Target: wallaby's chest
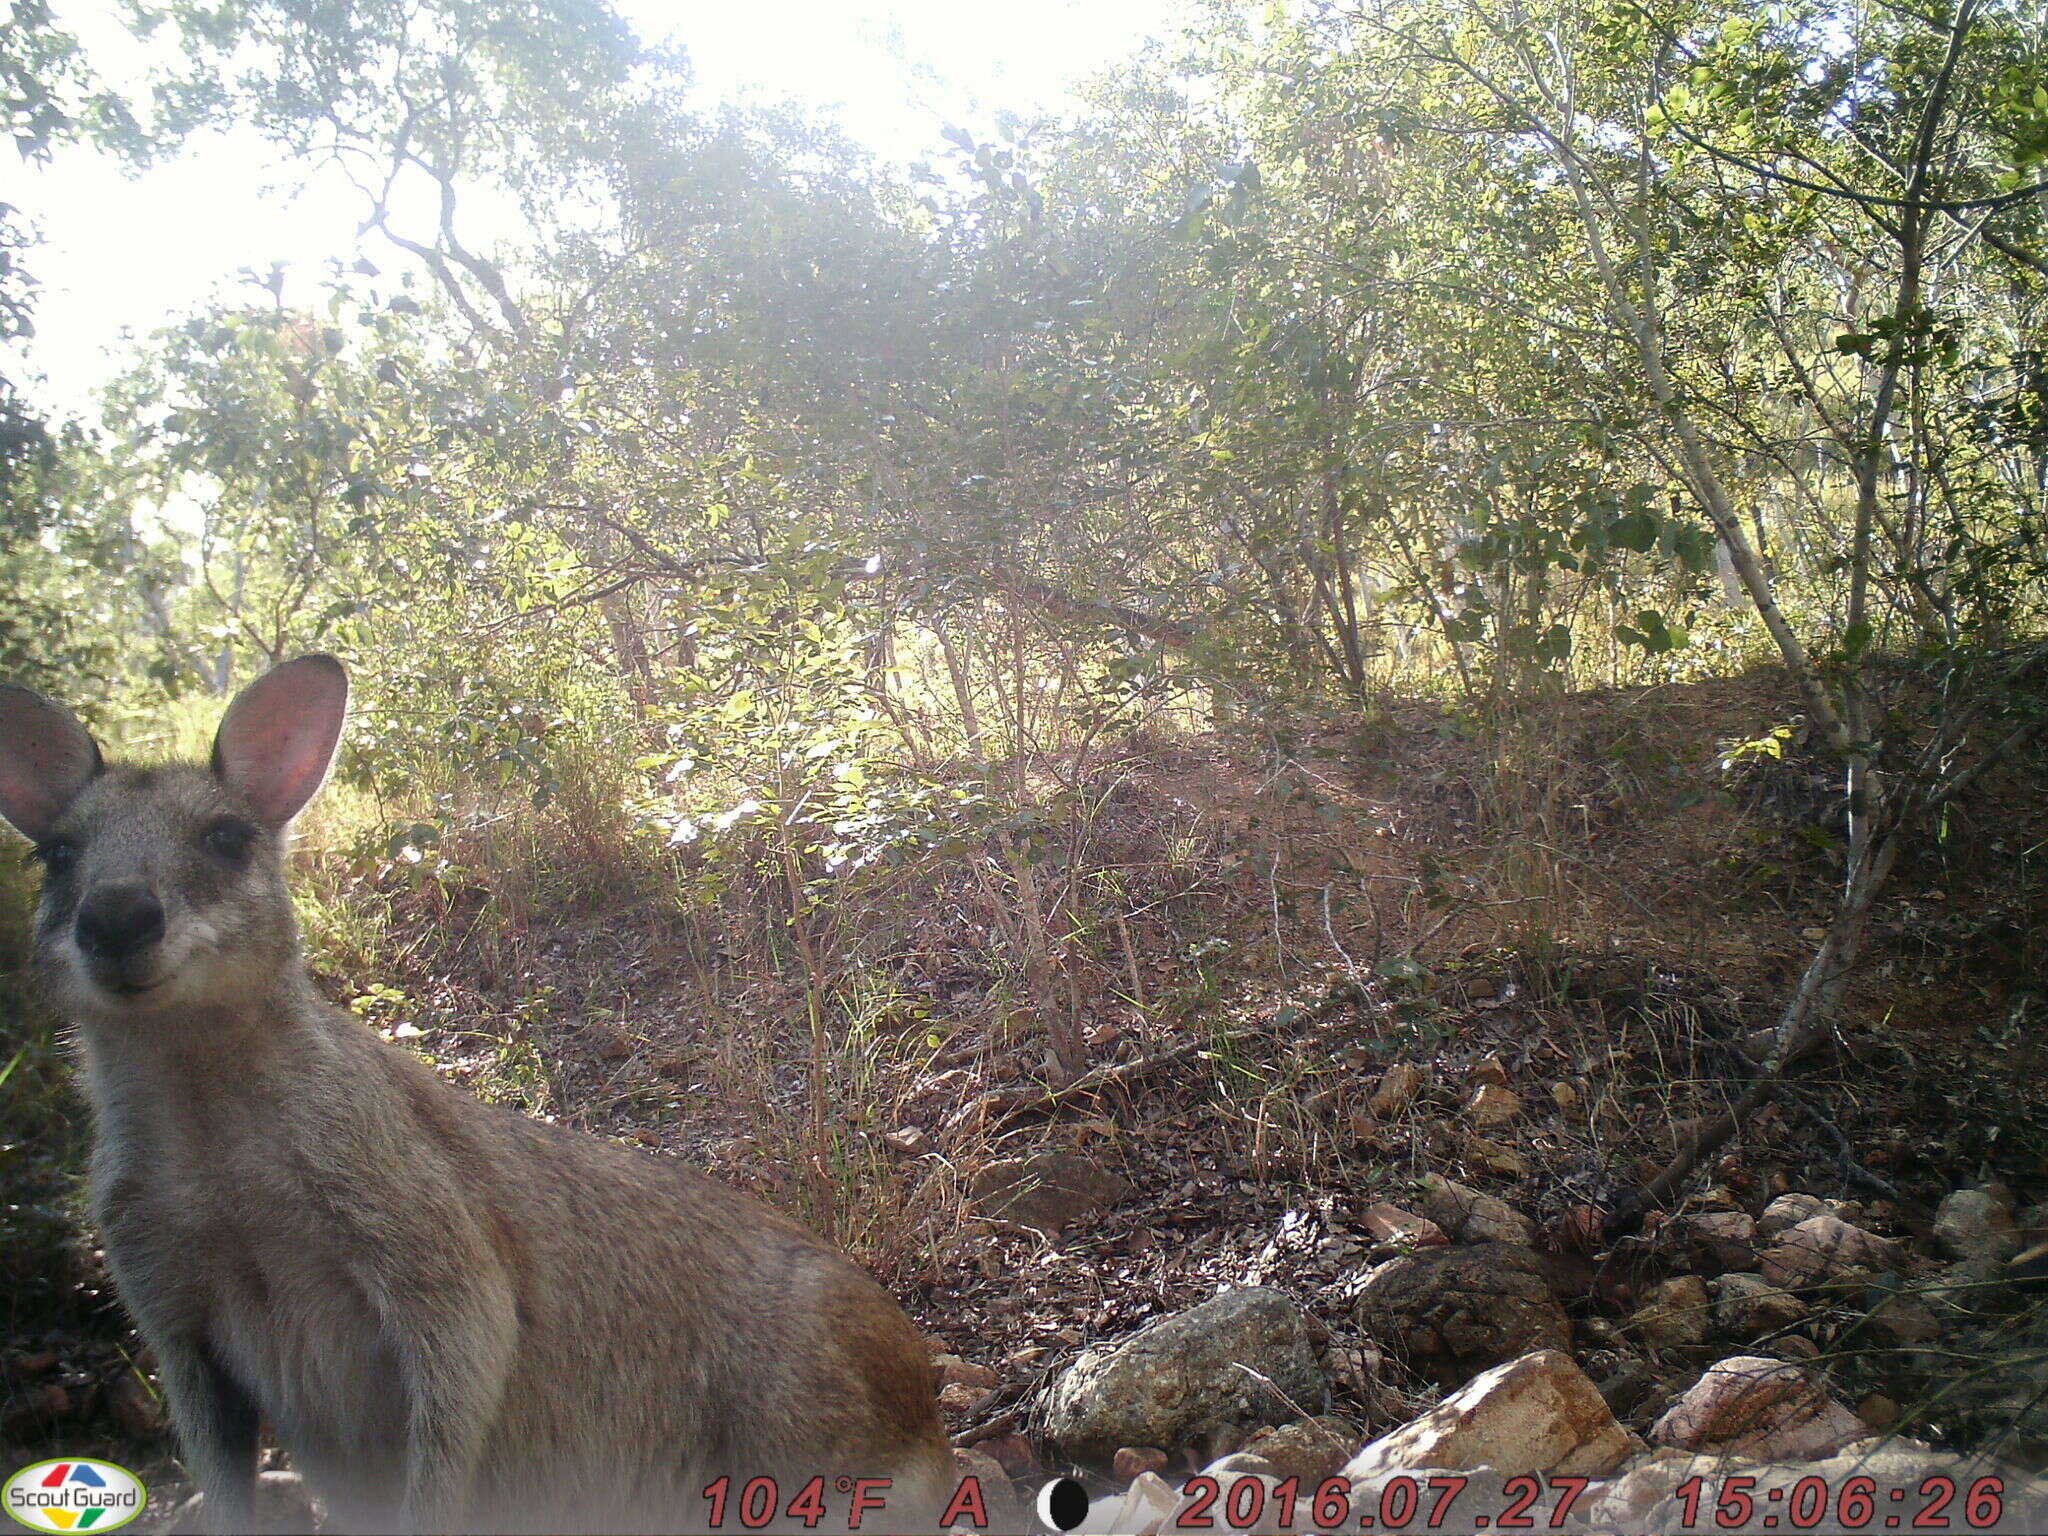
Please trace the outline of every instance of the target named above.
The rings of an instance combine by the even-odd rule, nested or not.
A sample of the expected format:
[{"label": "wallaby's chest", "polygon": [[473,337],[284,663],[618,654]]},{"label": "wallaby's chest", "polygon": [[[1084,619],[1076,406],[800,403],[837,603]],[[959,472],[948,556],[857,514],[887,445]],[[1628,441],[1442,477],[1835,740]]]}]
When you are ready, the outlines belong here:
[{"label": "wallaby's chest", "polygon": [[282,1441],[303,1455],[357,1457],[401,1438],[403,1409],[397,1366],[380,1328],[372,1260],[344,1209],[322,1194],[318,1149],[301,1145],[288,1125],[258,1113],[237,1127],[198,1123],[174,1112],[151,1116],[147,1111],[106,1122],[94,1166],[95,1205],[115,1280],[147,1337],[166,1331],[203,1341],[209,1352],[254,1398]]}]

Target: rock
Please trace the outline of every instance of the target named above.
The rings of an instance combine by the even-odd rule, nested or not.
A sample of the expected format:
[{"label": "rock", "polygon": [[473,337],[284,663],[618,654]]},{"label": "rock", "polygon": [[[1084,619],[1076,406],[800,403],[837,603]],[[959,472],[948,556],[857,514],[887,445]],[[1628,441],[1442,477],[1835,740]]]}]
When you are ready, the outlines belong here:
[{"label": "rock", "polygon": [[1537,1234],[1534,1223],[1498,1199],[1431,1173],[1420,1179],[1422,1213],[1455,1240],[1470,1243],[1506,1243],[1524,1247],[1532,1245]]},{"label": "rock", "polygon": [[964,1068],[954,1068],[921,1079],[911,1091],[906,1102],[921,1109],[951,1108],[972,1097],[979,1087],[976,1074]]},{"label": "rock", "polygon": [[1900,1411],[1898,1403],[1891,1398],[1882,1394],[1872,1393],[1863,1398],[1856,1406],[1856,1414],[1872,1432],[1881,1435],[1888,1431],[1898,1422]]},{"label": "rock", "polygon": [[1552,1083],[1549,1090],[1553,1103],[1559,1111],[1567,1114],[1576,1110],[1581,1102],[1581,1094],[1575,1085],[1568,1081],[1559,1080]]},{"label": "rock", "polygon": [[1053,1234],[1074,1220],[1129,1198],[1136,1191],[1122,1176],[1091,1159],[1076,1154],[1047,1152],[993,1162],[979,1170],[969,1182],[969,1192],[976,1214]]},{"label": "rock", "polygon": [[1523,1108],[1523,1099],[1512,1090],[1504,1086],[1486,1084],[1479,1088],[1465,1108],[1465,1117],[1472,1124],[1483,1129],[1503,1125],[1519,1116]]},{"label": "rock", "polygon": [[1944,1312],[1963,1315],[2000,1311],[2013,1299],[2007,1266],[1993,1259],[1980,1258],[1960,1261],[1945,1268],[1923,1288],[1923,1299]]},{"label": "rock", "polygon": [[1400,1244],[1412,1248],[1444,1245],[1448,1240],[1441,1228],[1428,1218],[1416,1215],[1390,1203],[1380,1202],[1366,1209],[1359,1217],[1359,1224],[1377,1241]]},{"label": "rock", "polygon": [[1149,1325],[1115,1346],[1087,1351],[1052,1384],[1043,1401],[1046,1440],[1077,1462],[1107,1463],[1122,1446],[1178,1447],[1231,1426],[1284,1423],[1327,1405],[1328,1388],[1310,1345],[1305,1316],[1285,1294],[1264,1287],[1228,1291],[1190,1310]]},{"label": "rock", "polygon": [[1460,1150],[1469,1165],[1484,1173],[1497,1177],[1519,1180],[1528,1178],[1532,1170],[1527,1158],[1513,1147],[1472,1134],[1466,1134],[1460,1142]]},{"label": "rock", "polygon": [[[1945,1479],[1958,1490],[1953,1508],[1960,1509],[1964,1495],[1983,1477],[1999,1477],[2003,1486],[2001,1530],[2025,1531],[2048,1530],[2047,1482],[1977,1453],[1962,1454],[1933,1450],[1911,1439],[1860,1439],[1821,1459],[1774,1465],[1717,1463],[1707,1458],[1673,1458],[1673,1467],[1683,1467],[1665,1497],[1630,1520],[1604,1521],[1605,1502],[1588,1510],[1592,1529],[1686,1530],[1687,1495],[1677,1491],[1687,1476],[1699,1475],[1718,1492],[1731,1472],[1755,1480],[1747,1488],[1758,1516],[1740,1530],[1790,1530],[1785,1512],[1799,1507],[1792,1493],[1803,1480],[1830,1492],[1829,1514],[1840,1507],[1833,1501],[1852,1479],[1869,1478],[1876,1488],[1876,1517],[1855,1529],[1904,1529],[1935,1491],[1918,1492],[1931,1479]],[[1904,1490],[1910,1497],[1896,1505],[1885,1496],[1890,1489]],[[1838,1532],[1846,1528],[1831,1518],[1819,1528]],[[1888,1526],[1892,1510],[1904,1511],[1896,1527]],[[1706,1529],[1712,1517],[1708,1515],[1690,1529]],[[1641,1469],[1633,1469],[1623,1484],[1635,1479]],[[1951,1517],[1954,1530],[1967,1529]]]},{"label": "rock", "polygon": [[[1181,1493],[1154,1472],[1138,1476],[1120,1498],[1096,1500],[1078,1531],[1078,1536],[1137,1536],[1167,1528],[1167,1523],[1181,1504]],[[990,1530],[1038,1530],[1037,1522],[1009,1528],[995,1525],[992,1518]]]},{"label": "rock", "polygon": [[1267,1463],[1279,1477],[1298,1477],[1309,1487],[1335,1472],[1359,1449],[1361,1434],[1350,1422],[1336,1416],[1323,1416],[1258,1431],[1246,1441],[1243,1450]]},{"label": "rock", "polygon": [[1249,1475],[1270,1478],[1277,1474],[1273,1465],[1258,1455],[1240,1450],[1219,1457],[1203,1467],[1200,1472],[1223,1483],[1238,1476]]},{"label": "rock", "polygon": [[1713,1319],[1716,1327],[1727,1336],[1746,1341],[1796,1325],[1806,1317],[1808,1308],[1797,1296],[1771,1285],[1758,1274],[1732,1273],[1719,1276],[1709,1285],[1713,1296]]},{"label": "rock", "polygon": [[938,1396],[942,1409],[950,1413],[961,1414],[971,1413],[990,1397],[989,1390],[957,1382],[941,1384]]},{"label": "rock", "polygon": [[1477,1088],[1493,1087],[1504,1088],[1508,1086],[1510,1079],[1507,1068],[1497,1055],[1489,1055],[1473,1065],[1467,1075],[1470,1082]]},{"label": "rock", "polygon": [[904,1126],[886,1133],[882,1139],[888,1150],[901,1157],[912,1158],[920,1157],[932,1151],[934,1146],[933,1140],[927,1132],[917,1126]]},{"label": "rock", "polygon": [[1380,1119],[1392,1119],[1405,1112],[1422,1091],[1425,1079],[1422,1069],[1410,1063],[1397,1063],[1387,1068],[1368,1103],[1370,1113]]},{"label": "rock", "polygon": [[[1215,1478],[1220,1493],[1210,1509],[1219,1529],[1243,1529],[1247,1536],[1301,1536],[1305,1506],[1298,1498],[1292,1524],[1283,1527],[1280,1523],[1284,1513],[1279,1500],[1273,1496],[1281,1481],[1270,1474],[1249,1471],[1204,1469],[1205,1474]],[[1179,1531],[1189,1522],[1197,1520],[1192,1499],[1184,1495],[1180,1509],[1160,1528],[1162,1533]],[[1232,1523],[1228,1512],[1234,1508],[1259,1511],[1247,1525]],[[1247,1482],[1260,1485],[1258,1492],[1240,1491],[1238,1485]]]},{"label": "rock", "polygon": [[1365,1446],[1343,1469],[1343,1476],[1361,1480],[1389,1470],[1424,1467],[1487,1468],[1504,1475],[1543,1471],[1574,1476],[1605,1476],[1644,1447],[1617,1423],[1595,1386],[1561,1349],[1543,1349],[1484,1371],[1423,1415]]},{"label": "rock", "polygon": [[1855,1269],[1881,1271],[1895,1268],[1903,1256],[1898,1242],[1876,1236],[1833,1215],[1819,1213],[1780,1232],[1778,1241],[1759,1256],[1759,1270],[1764,1280],[1782,1287],[1797,1287],[1816,1283]]},{"label": "rock", "polygon": [[1569,1322],[1547,1283],[1540,1258],[1528,1248],[1489,1242],[1470,1247],[1431,1249],[1393,1259],[1370,1272],[1359,1287],[1356,1313],[1361,1327],[1423,1372],[1446,1384],[1464,1381],[1474,1371],[1535,1350],[1568,1348],[1570,1340]]},{"label": "rock", "polygon": [[1881,1301],[1867,1314],[1866,1323],[1892,1344],[1903,1345],[1930,1342],[1943,1332],[1942,1324],[1927,1305],[1907,1294],[1891,1294]]},{"label": "rock", "polygon": [[[1002,1464],[977,1447],[953,1450],[955,1490],[970,1476],[977,1480],[984,1510],[988,1517],[987,1525],[979,1528],[997,1532],[1034,1530],[1037,1524],[1033,1513],[1026,1509]],[[971,1521],[964,1521],[953,1528],[965,1532],[978,1529]]]},{"label": "rock", "polygon": [[1696,1476],[1712,1482],[1725,1470],[1748,1470],[1752,1464],[1738,1458],[1725,1458],[1663,1447],[1631,1465],[1622,1477],[1589,1488],[1582,1502],[1575,1509],[1574,1528],[1600,1532],[1684,1529],[1676,1520],[1664,1526],[1645,1525],[1649,1511],[1675,1496],[1679,1485]]},{"label": "rock", "polygon": [[934,1357],[933,1363],[942,1386],[957,1384],[976,1388],[985,1391],[992,1390],[1000,1385],[1003,1379],[1001,1373],[989,1367],[968,1361],[958,1355],[941,1354]]},{"label": "rock", "polygon": [[1610,1374],[1598,1382],[1597,1388],[1612,1413],[1618,1418],[1629,1413],[1645,1400],[1656,1385],[1656,1375],[1646,1361],[1630,1358],[1619,1362]]},{"label": "rock", "polygon": [[1127,1483],[1144,1474],[1161,1472],[1171,1460],[1166,1452],[1156,1447],[1119,1447],[1112,1459],[1112,1468],[1115,1478]]},{"label": "rock", "polygon": [[1716,1363],[1652,1428],[1654,1441],[1688,1450],[1706,1450],[1767,1460],[1807,1460],[1825,1456],[1866,1435],[1867,1427],[1797,1366],[1768,1358],[1735,1356]]},{"label": "rock", "polygon": [[1811,1217],[1824,1214],[1835,1214],[1833,1203],[1807,1193],[1794,1192],[1778,1196],[1766,1208],[1757,1224],[1757,1238],[1767,1240]]},{"label": "rock", "polygon": [[1703,1211],[1681,1217],[1675,1226],[1692,1262],[1711,1264],[1716,1271],[1748,1271],[1755,1262],[1756,1221],[1741,1211]]},{"label": "rock", "polygon": [[1712,1305],[1706,1283],[1695,1275],[1668,1279],[1655,1287],[1648,1302],[1631,1317],[1629,1324],[1643,1343],[1654,1349],[1678,1349],[1703,1343],[1707,1337]]},{"label": "rock", "polygon": [[1035,1449],[1027,1438],[1020,1434],[1012,1433],[980,1441],[975,1447],[999,1463],[1009,1477],[1016,1479],[1028,1479],[1039,1474],[1041,1464]]},{"label": "rock", "polygon": [[1327,1353],[1327,1367],[1333,1379],[1340,1388],[1362,1397],[1369,1395],[1380,1386],[1385,1363],[1384,1354],[1375,1346],[1355,1346],[1342,1345],[1330,1347]]},{"label": "rock", "polygon": [[[281,1536],[311,1536],[316,1529],[315,1516],[310,1496],[298,1472],[283,1470],[266,1470],[257,1475],[253,1504],[253,1529]],[[212,1522],[205,1517],[203,1493],[195,1495],[181,1506],[172,1530],[178,1532],[212,1530]]]},{"label": "rock", "polygon": [[1963,1260],[1987,1258],[2005,1261],[2019,1252],[2023,1242],[2013,1216],[2014,1202],[2011,1191],[2002,1185],[1953,1191],[1940,1202],[1931,1231],[1938,1246],[1951,1258]]}]

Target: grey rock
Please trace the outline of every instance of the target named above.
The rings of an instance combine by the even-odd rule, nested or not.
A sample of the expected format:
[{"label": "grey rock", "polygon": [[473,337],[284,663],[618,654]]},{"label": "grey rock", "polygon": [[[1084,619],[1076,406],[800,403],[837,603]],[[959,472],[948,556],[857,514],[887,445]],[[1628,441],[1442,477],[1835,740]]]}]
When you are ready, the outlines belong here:
[{"label": "grey rock", "polygon": [[1446,1386],[1463,1382],[1475,1372],[1539,1349],[1569,1349],[1571,1327],[1549,1286],[1540,1257],[1529,1249],[1501,1242],[1433,1249],[1399,1257],[1370,1272],[1358,1290],[1357,1318],[1364,1331]]},{"label": "grey rock", "polygon": [[1091,1159],[1071,1153],[1043,1152],[991,1163],[972,1175],[968,1189],[975,1214],[1052,1234],[1078,1218],[1130,1198],[1135,1190],[1122,1176]]},{"label": "grey rock", "polygon": [[1291,1299],[1273,1289],[1251,1288],[1224,1293],[1188,1311],[1153,1323],[1115,1346],[1087,1351],[1055,1380],[1042,1401],[1046,1439],[1064,1455],[1088,1464],[1108,1463],[1121,1446],[1155,1446],[1172,1451],[1231,1427],[1288,1423],[1326,1408],[1329,1390],[1310,1343],[1305,1318]]},{"label": "grey rock", "polygon": [[2006,1260],[2020,1251],[2022,1241],[2013,1216],[2014,1201],[2010,1190],[1997,1185],[1953,1191],[1940,1202],[1931,1231],[1936,1242],[1949,1257],[1960,1260],[1987,1258]]}]

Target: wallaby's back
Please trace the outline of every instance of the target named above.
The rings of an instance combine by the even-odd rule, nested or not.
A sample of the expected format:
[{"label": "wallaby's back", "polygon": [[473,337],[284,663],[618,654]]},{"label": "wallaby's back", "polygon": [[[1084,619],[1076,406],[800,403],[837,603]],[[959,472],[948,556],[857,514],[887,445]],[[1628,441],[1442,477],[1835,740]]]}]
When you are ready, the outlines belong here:
[{"label": "wallaby's back", "polygon": [[269,1421],[345,1528],[371,1530],[701,1529],[712,1478],[775,1477],[783,1507],[820,1476],[829,1526],[844,1523],[850,1497],[840,1479],[892,1478],[867,1526],[932,1520],[951,1467],[923,1342],[894,1302],[854,1266],[791,1220],[684,1167],[478,1102],[316,996],[301,967],[282,874],[283,832],[323,776],[340,728],[346,679],[330,658],[306,658],[268,673],[230,706],[210,768],[110,769],[71,717],[26,690],[0,689],[0,812],[35,840],[47,871],[36,958],[47,988],[80,1026],[98,1127],[94,1201],[117,1286],[158,1358],[186,1456],[221,1529],[247,1525],[258,1416]]}]

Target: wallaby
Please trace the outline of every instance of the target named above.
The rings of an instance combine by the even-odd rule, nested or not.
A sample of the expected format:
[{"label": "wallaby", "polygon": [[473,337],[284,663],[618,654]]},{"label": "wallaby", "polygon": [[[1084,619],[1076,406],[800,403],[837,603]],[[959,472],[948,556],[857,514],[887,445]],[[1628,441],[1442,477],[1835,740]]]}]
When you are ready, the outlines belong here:
[{"label": "wallaby", "polygon": [[[170,1414],[214,1528],[250,1528],[260,1421],[266,1421],[342,1529],[391,1532],[705,1530],[719,1510],[703,1494],[716,1477],[731,1478],[720,1529],[737,1529],[745,1483],[773,1477],[777,1525],[808,1526],[811,1505],[788,1514],[814,1476],[827,1527],[906,1530],[937,1521],[952,1470],[925,1344],[901,1310],[867,1275],[794,1221],[685,1167],[475,1100],[317,994],[302,961],[283,868],[288,825],[323,782],[345,721],[348,675],[335,658],[312,654],[274,667],[231,701],[207,766],[107,767],[92,736],[63,708],[24,688],[0,685],[0,814],[33,841],[44,870],[33,961],[43,987],[76,1029],[96,1127],[91,1200],[117,1290],[159,1362]],[[746,1512],[753,1527],[771,1499],[758,1487]]]}]

